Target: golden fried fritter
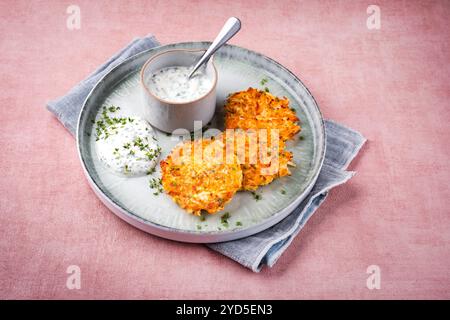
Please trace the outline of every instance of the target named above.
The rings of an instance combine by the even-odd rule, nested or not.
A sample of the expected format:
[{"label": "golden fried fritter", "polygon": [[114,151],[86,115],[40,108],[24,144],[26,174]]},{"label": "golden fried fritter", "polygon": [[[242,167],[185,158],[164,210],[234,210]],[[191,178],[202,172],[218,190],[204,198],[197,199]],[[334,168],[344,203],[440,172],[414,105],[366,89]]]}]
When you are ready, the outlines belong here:
[{"label": "golden fried fritter", "polygon": [[281,99],[269,93],[252,88],[250,88],[245,91],[237,92],[233,94],[229,97],[225,106],[225,127],[228,129],[242,128],[240,129],[278,129],[280,138],[284,141],[290,139],[302,129],[298,124],[299,120],[294,111],[290,109],[288,98]]},{"label": "golden fried fritter", "polygon": [[224,161],[223,154],[223,150],[224,146],[222,141],[217,139],[201,139],[194,141],[188,141],[176,146],[165,160],[161,161],[162,177],[162,185],[164,189],[173,199],[179,206],[196,215],[200,215],[202,209],[210,213],[214,213],[223,209],[226,203],[230,201],[235,193],[241,188],[242,180],[242,171],[235,157],[232,156],[229,162]]},{"label": "golden fried fritter", "polygon": [[[240,164],[243,172],[243,178],[242,189],[247,190],[255,190],[260,186],[268,184],[278,177],[291,175],[287,165],[294,165],[292,161],[293,156],[291,152],[285,150],[285,141],[294,137],[301,129],[298,123],[299,120],[294,111],[289,108],[289,101],[287,98],[281,99],[269,93],[252,88],[250,88],[245,91],[237,92],[233,94],[229,97],[225,106],[225,127],[228,129],[234,129],[238,128],[246,130],[255,130],[266,129],[268,137],[271,137],[274,129],[278,129],[279,144],[272,152],[273,158],[269,164],[260,163],[250,163],[248,159]],[[278,167],[277,172],[271,172],[267,174],[267,167]],[[274,164],[275,160],[279,163]]]},{"label": "golden fried fritter", "polygon": [[[264,137],[267,131],[261,131],[243,130],[240,129],[236,130],[228,130],[217,137],[217,139],[222,139],[228,151],[233,153],[237,158],[241,166],[243,177],[241,189],[246,190],[254,191],[260,186],[268,184],[278,177],[291,175],[287,165],[294,165],[292,161],[293,156],[291,152],[285,150],[285,145],[283,141],[276,139],[273,144],[270,136]],[[229,148],[232,143],[233,147]]]}]

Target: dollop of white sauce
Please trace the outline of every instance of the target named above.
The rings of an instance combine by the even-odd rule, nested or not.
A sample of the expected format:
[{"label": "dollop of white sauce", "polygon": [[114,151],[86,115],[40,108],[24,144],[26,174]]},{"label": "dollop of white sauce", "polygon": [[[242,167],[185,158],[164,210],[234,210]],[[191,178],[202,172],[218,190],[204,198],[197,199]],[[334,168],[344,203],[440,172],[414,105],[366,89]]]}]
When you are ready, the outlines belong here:
[{"label": "dollop of white sauce", "polygon": [[206,74],[207,73],[199,69],[189,80],[188,76],[192,69],[192,67],[178,66],[167,67],[157,70],[150,78],[148,82],[149,87],[153,94],[154,94],[161,99],[172,102],[189,102],[197,99],[208,93],[208,91],[213,87],[213,79]]},{"label": "dollop of white sauce", "polygon": [[124,176],[139,176],[147,174],[154,168],[162,149],[158,145],[152,128],[144,119],[137,117],[131,117],[123,124],[114,124],[107,127],[101,134],[96,142],[96,148],[98,157],[103,164],[115,173]]}]

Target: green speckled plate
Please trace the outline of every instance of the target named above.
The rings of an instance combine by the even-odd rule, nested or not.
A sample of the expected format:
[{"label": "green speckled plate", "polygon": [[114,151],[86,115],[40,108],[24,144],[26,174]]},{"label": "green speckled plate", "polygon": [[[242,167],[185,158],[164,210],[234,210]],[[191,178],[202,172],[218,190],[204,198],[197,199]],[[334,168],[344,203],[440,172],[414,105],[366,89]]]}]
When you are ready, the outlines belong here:
[{"label": "green speckled plate", "polygon": [[[291,107],[295,108],[301,121],[302,132],[287,144],[288,150],[293,151],[296,167],[291,169],[292,175],[278,179],[256,191],[262,197],[257,201],[250,192],[238,192],[224,210],[214,215],[207,215],[205,220],[187,213],[176,205],[167,194],[153,195],[154,190],[149,188],[149,176],[134,178],[123,178],[110,173],[97,159],[95,147],[95,132],[91,120],[95,118],[103,106],[119,105],[121,115],[143,115],[143,103],[139,78],[140,69],[147,59],[153,55],[173,48],[194,49],[208,48],[209,42],[190,42],[162,46],[143,52],[128,59],[113,69],[98,82],[86,100],[79,118],[77,130],[77,141],[80,159],[87,178],[94,191],[108,208],[121,218],[140,229],[155,235],[179,241],[205,243],[228,241],[245,237],[269,228],[291,213],[306,196],[313,186],[317,178],[323,162],[325,150],[325,135],[322,117],[316,102],[308,90],[295,75],[276,62],[262,55],[240,47],[228,45],[221,48],[215,55],[215,62],[218,69],[219,77],[217,88],[217,111],[210,127],[223,129],[223,106],[228,93],[244,90],[250,87],[262,88],[260,82],[264,78],[268,79],[266,85],[274,95],[289,97]],[[161,159],[166,157],[178,140],[155,129],[162,151]],[[222,223],[221,218],[225,211],[230,213],[227,226]],[[152,177],[160,177],[159,165]]]}]

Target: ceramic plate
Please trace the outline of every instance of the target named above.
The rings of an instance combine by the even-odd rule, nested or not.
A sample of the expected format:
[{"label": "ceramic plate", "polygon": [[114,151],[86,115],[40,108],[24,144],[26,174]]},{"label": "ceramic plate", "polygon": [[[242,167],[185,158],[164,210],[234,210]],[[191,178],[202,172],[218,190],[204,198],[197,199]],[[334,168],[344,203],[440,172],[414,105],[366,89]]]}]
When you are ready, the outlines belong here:
[{"label": "ceramic plate", "polygon": [[[209,130],[206,134],[213,133],[213,128],[223,129],[223,105],[228,94],[252,87],[263,89],[267,86],[273,95],[289,97],[291,107],[295,108],[302,128],[300,134],[287,144],[287,149],[293,152],[296,167],[291,169],[292,175],[278,179],[256,192],[262,198],[258,200],[249,192],[238,192],[224,210],[213,215],[206,215],[204,222],[198,217],[189,214],[175,204],[167,194],[152,195],[154,191],[148,186],[151,177],[160,177],[160,168],[151,176],[132,178],[123,178],[110,173],[97,159],[95,147],[95,130],[91,120],[96,118],[103,106],[118,105],[122,116],[142,115],[144,106],[139,79],[139,71],[147,59],[153,55],[173,48],[194,49],[208,48],[209,42],[191,42],[167,45],[148,50],[128,59],[113,69],[99,81],[86,99],[79,118],[77,130],[77,144],[82,165],[90,185],[105,205],[121,218],[138,228],[155,235],[179,241],[204,243],[228,241],[245,237],[269,228],[290,214],[305,197],[314,185],[322,165],[325,151],[325,135],[322,117],[314,98],[298,78],[280,64],[262,55],[240,47],[229,45],[222,47],[215,55],[215,62],[218,69],[219,77],[217,88],[217,110]],[[159,143],[163,150],[160,159],[164,159],[179,141],[175,138],[155,129]],[[229,213],[228,225],[221,222],[221,217],[225,212]],[[260,83],[263,78],[269,79],[263,87]]]}]

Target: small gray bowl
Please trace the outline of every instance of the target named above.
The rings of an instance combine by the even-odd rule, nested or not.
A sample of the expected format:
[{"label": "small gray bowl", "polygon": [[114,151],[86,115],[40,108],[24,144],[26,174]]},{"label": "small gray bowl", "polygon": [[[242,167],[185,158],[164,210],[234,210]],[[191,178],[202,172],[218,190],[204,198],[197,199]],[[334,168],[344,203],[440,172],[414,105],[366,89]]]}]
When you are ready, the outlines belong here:
[{"label": "small gray bowl", "polygon": [[213,78],[213,84],[211,89],[204,95],[194,100],[185,102],[176,102],[164,100],[155,95],[147,85],[149,77],[153,75],[155,71],[165,67],[178,66],[191,66],[195,64],[203,54],[205,50],[193,50],[175,49],[163,52],[152,57],[144,64],[141,70],[140,77],[145,107],[145,117],[147,121],[155,127],[165,132],[172,132],[177,129],[186,129],[191,132],[194,131],[194,121],[201,121],[203,127],[211,120],[214,114],[216,106],[216,89],[218,77],[217,69],[214,64],[213,58],[208,61],[205,69],[206,75]]}]

